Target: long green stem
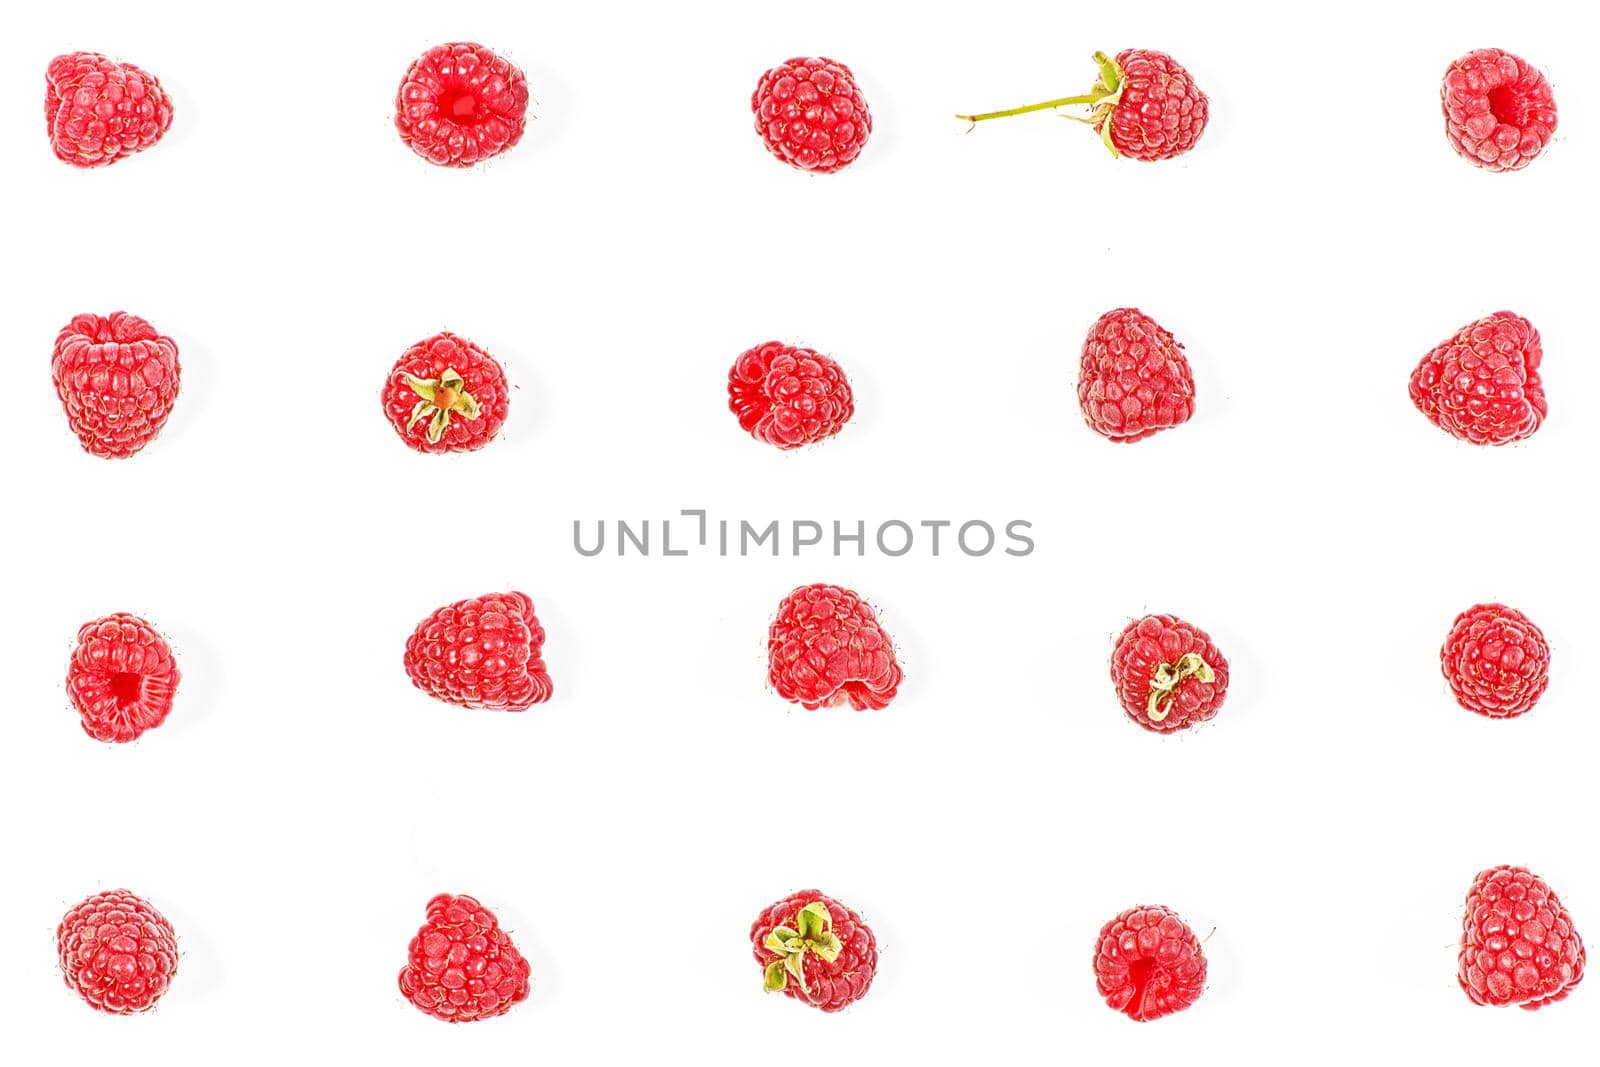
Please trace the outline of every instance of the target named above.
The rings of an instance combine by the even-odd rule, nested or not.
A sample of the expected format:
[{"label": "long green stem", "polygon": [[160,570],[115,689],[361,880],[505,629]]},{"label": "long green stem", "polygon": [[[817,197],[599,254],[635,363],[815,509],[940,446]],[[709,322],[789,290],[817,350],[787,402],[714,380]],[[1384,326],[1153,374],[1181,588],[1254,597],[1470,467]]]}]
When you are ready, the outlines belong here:
[{"label": "long green stem", "polygon": [[1103,92],[1064,98],[1003,110],[985,113],[968,115],[956,115],[957,118],[966,121],[975,122],[1033,112],[1071,105],[1081,105],[1098,103],[1104,96]]}]

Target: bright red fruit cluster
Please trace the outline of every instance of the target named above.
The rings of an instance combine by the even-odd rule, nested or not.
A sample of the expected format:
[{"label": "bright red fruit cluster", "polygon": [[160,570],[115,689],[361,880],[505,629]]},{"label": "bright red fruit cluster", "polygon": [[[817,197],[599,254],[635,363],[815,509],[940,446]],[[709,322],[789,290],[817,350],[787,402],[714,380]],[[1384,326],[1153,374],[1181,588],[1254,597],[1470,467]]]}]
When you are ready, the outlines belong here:
[{"label": "bright red fruit cluster", "polygon": [[1229,664],[1204,631],[1172,615],[1149,615],[1131,622],[1114,643],[1110,672],[1125,714],[1135,723],[1151,732],[1168,733],[1191,727],[1214,717],[1223,705],[1229,681]]},{"label": "bright red fruit cluster", "polygon": [[404,661],[406,672],[416,687],[443,702],[469,708],[511,711],[523,711],[550,698],[552,685],[541,655],[545,634],[529,597],[519,591],[465,599],[437,609],[417,626],[406,647]]},{"label": "bright red fruit cluster", "polygon": [[1526,318],[1504,310],[1467,325],[1429,352],[1416,367],[1409,382],[1412,402],[1430,421],[1456,438],[1478,445],[1503,445],[1530,437],[1541,425],[1548,411],[1539,369],[1543,357],[1539,333]]},{"label": "bright red fruit cluster", "polygon": [[403,995],[422,1012],[447,1022],[471,1022],[500,1016],[528,997],[531,968],[492,913],[471,896],[440,894],[428,902],[425,922],[410,942],[407,965],[399,973],[399,987]]},{"label": "bright red fruit cluster", "polygon": [[1476,165],[1490,171],[1514,171],[1526,166],[1548,146],[1557,128],[1557,112],[1551,88],[1543,73],[1521,58],[1499,49],[1478,49],[1453,62],[1445,73],[1440,93],[1448,138],[1461,156]]},{"label": "bright red fruit cluster", "polygon": [[48,66],[45,111],[50,142],[58,159],[80,168],[107,166],[156,144],[172,124],[173,103],[156,78],[132,64],[121,63],[94,52],[76,52],[55,57]]},{"label": "bright red fruit cluster", "polygon": [[467,42],[455,42],[434,46],[417,59],[407,71],[397,92],[395,122],[402,141],[423,159],[440,166],[469,167],[513,148],[524,135],[530,93],[524,74],[519,68],[483,45]]},{"label": "bright red fruit cluster", "polygon": [[87,734],[98,741],[122,743],[132,741],[148,730],[161,725],[171,711],[180,676],[171,648],[147,621],[131,614],[119,613],[83,624],[68,667],[67,692]]},{"label": "bright red fruit cluster", "polygon": [[77,905],[64,916],[57,929],[58,958],[66,984],[95,1009],[109,1014],[124,1015],[150,1010],[167,991],[178,967],[178,949],[172,924],[147,901],[124,889],[94,894]]},{"label": "bright red fruit cluster", "polygon": [[855,161],[871,133],[871,118],[866,101],[848,67],[828,58],[794,58],[772,68],[762,76],[751,98],[756,130],[772,155],[798,169],[818,173],[832,173]]},{"label": "bright red fruit cluster", "polygon": [[87,452],[107,459],[133,456],[152,441],[166,423],[179,393],[180,373],[177,345],[141,318],[121,311],[106,317],[85,313],[74,317],[58,334],[52,356],[52,378],[69,424]]},{"label": "bright red fruit cluster", "polygon": [[855,911],[816,890],[803,890],[767,906],[752,924],[750,938],[754,957],[762,969],[764,989],[780,993],[826,1012],[839,1011],[863,997],[869,990],[877,970],[878,952],[873,932]]},{"label": "bright red fruit cluster", "polygon": [[1565,998],[1583,977],[1586,960],[1585,948],[1564,905],[1545,881],[1523,867],[1501,866],[1480,872],[1468,893],[1459,961],[1459,984],[1475,1004],[1501,1006],[1514,1005],[1533,1010]]},{"label": "bright red fruit cluster", "polygon": [[1187,422],[1195,408],[1195,389],[1191,371],[1182,346],[1173,335],[1136,308],[1121,308],[1104,313],[1090,329],[1081,353],[1078,392],[1080,408],[1090,429],[1115,442],[1134,442]]},{"label": "bright red fruit cluster", "polygon": [[821,441],[838,433],[854,412],[853,395],[842,368],[832,359],[810,349],[774,341],[758,345],[741,354],[729,373],[729,405],[742,427],[756,439],[786,450]]},{"label": "bright red fruit cluster", "polygon": [[1098,990],[1108,1006],[1139,1022],[1150,1021],[1192,1006],[1204,990],[1208,966],[1198,937],[1174,911],[1162,906],[1142,906],[1125,910],[1105,925],[1100,932],[1094,962]]},{"label": "bright red fruit cluster", "polygon": [[466,452],[482,448],[495,438],[503,426],[509,410],[508,386],[503,368],[495,358],[473,342],[446,331],[413,344],[395,361],[380,396],[384,413],[397,434],[410,448],[423,453]]},{"label": "bright red fruit cluster", "polygon": [[1441,650],[1441,668],[1458,703],[1467,710],[1492,718],[1512,718],[1528,712],[1544,693],[1549,683],[1550,649],[1540,628],[1521,612],[1499,603],[1475,605],[1457,617]]},{"label": "bright red fruit cluster", "polygon": [[781,697],[811,710],[848,701],[855,710],[882,709],[892,700],[903,677],[890,639],[880,625],[873,609],[854,591],[837,586],[819,583],[798,588],[782,601],[769,632],[769,682]]}]

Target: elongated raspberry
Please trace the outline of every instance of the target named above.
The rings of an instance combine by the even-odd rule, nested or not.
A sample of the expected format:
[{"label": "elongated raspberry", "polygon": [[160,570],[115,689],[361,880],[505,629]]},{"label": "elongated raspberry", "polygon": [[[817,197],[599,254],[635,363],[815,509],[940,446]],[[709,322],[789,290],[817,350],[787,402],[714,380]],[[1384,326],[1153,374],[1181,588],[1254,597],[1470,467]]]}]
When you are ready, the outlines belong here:
[{"label": "elongated raspberry", "polygon": [[1081,353],[1078,392],[1081,412],[1091,429],[1115,442],[1135,442],[1186,422],[1194,414],[1195,390],[1191,370],[1180,342],[1147,315],[1132,307],[1105,312],[1090,329]]},{"label": "elongated raspberry", "polygon": [[855,710],[882,709],[892,700],[903,677],[890,640],[872,609],[857,593],[845,588],[820,583],[797,588],[783,600],[769,632],[769,682],[781,697],[811,710],[848,701]]},{"label": "elongated raspberry", "polygon": [[513,148],[524,134],[530,93],[522,70],[484,46],[464,41],[434,46],[417,59],[408,70],[397,93],[395,122],[403,142],[421,157],[439,166],[468,167]]},{"label": "elongated raspberry", "polygon": [[747,350],[737,359],[728,377],[729,405],[742,427],[758,440],[786,450],[821,441],[838,433],[854,412],[852,391],[841,367],[830,358],[811,349],[771,341]]},{"label": "elongated raspberry", "polygon": [[446,331],[413,344],[395,361],[380,396],[385,415],[401,439],[414,450],[426,453],[465,452],[481,449],[497,437],[509,412],[508,384],[502,366],[491,354],[471,341]]},{"label": "elongated raspberry", "polygon": [[173,925],[150,903],[127,890],[122,889],[94,894],[70,909],[57,927],[59,963],[67,986],[98,1011],[121,1016],[150,1010],[167,991],[177,971],[178,949]]},{"label": "elongated raspberry", "polygon": [[1457,438],[1478,445],[1505,445],[1534,435],[1549,411],[1539,371],[1543,356],[1539,333],[1527,319],[1508,311],[1501,311],[1469,324],[1425,355],[1411,376],[1409,391],[1414,405],[1435,425]]},{"label": "elongated raspberry", "polygon": [[1138,1022],[1150,1021],[1190,1007],[1203,992],[1208,966],[1199,940],[1187,924],[1171,909],[1161,906],[1141,906],[1128,909],[1107,923],[1099,933],[1094,963],[1098,991],[1109,1007]]},{"label": "elongated raspberry", "polygon": [[154,145],[170,127],[173,116],[172,102],[156,78],[132,64],[120,63],[98,53],[76,52],[55,57],[48,66],[45,110],[49,137],[56,157],[80,169],[107,166]]},{"label": "elongated raspberry", "polygon": [[86,452],[105,458],[124,458],[134,455],[155,439],[169,417],[178,395],[181,375],[177,345],[143,319],[121,311],[105,317],[80,313],[58,333],[52,357],[52,378],[70,426]]},{"label": "elongated raspberry", "polygon": [[1475,165],[1490,171],[1513,171],[1525,167],[1548,146],[1557,128],[1557,111],[1551,88],[1543,73],[1520,58],[1497,48],[1478,49],[1453,62],[1445,73],[1440,91],[1447,136],[1457,153]]},{"label": "elongated raspberry", "polygon": [[1229,679],[1229,664],[1204,631],[1172,615],[1148,615],[1129,624],[1115,642],[1111,662],[1111,676],[1127,718],[1151,732],[1168,733],[1191,727],[1215,717],[1225,700]]},{"label": "elongated raspberry", "polygon": [[814,173],[832,173],[855,161],[869,137],[872,124],[867,104],[848,66],[827,58],[801,58],[787,60],[764,73],[751,97],[756,129],[771,154],[791,166]]},{"label": "elongated raspberry", "polygon": [[512,592],[465,599],[438,609],[419,624],[405,647],[405,668],[414,685],[440,701],[467,708],[512,711],[523,711],[550,698],[552,685],[541,655],[545,632],[535,614],[532,600],[521,592]]},{"label": "elongated raspberry", "polygon": [[876,972],[879,954],[872,931],[857,913],[835,899],[814,890],[803,890],[766,907],[752,924],[750,936],[754,957],[762,969],[764,989],[777,992],[829,1013],[841,1010],[867,995]]},{"label": "elongated raspberry", "polygon": [[1516,1005],[1532,1011],[1565,998],[1582,979],[1586,962],[1585,948],[1569,913],[1548,884],[1523,866],[1499,866],[1479,872],[1467,894],[1458,972],[1459,984],[1475,1004],[1497,1006]]},{"label": "elongated raspberry", "polygon": [[1474,605],[1456,618],[1441,650],[1441,668],[1458,703],[1465,709],[1490,718],[1512,718],[1529,711],[1548,688],[1550,651],[1542,631],[1523,613],[1500,603]]},{"label": "elongated raspberry", "polygon": [[499,925],[497,918],[472,896],[440,894],[428,901],[425,923],[409,943],[408,962],[399,973],[399,989],[422,1012],[450,1023],[472,1022],[502,1015],[529,996],[531,967]]},{"label": "elongated raspberry", "polygon": [[181,676],[169,645],[148,622],[132,614],[118,613],[82,625],[67,673],[67,694],[81,718],[82,727],[92,738],[105,742],[125,743],[162,724],[170,713]]}]

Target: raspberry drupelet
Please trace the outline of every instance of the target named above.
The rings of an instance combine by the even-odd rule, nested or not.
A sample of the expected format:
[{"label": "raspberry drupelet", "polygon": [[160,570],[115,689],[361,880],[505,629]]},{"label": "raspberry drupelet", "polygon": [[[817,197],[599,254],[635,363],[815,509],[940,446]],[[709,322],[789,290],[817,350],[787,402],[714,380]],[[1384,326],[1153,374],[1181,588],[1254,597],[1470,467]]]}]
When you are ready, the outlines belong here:
[{"label": "raspberry drupelet", "polygon": [[1474,165],[1490,171],[1505,172],[1524,168],[1542,153],[1549,144],[1557,128],[1557,110],[1550,84],[1543,73],[1522,59],[1498,48],[1478,49],[1451,63],[1442,80],[1441,99],[1447,137],[1457,153]]},{"label": "raspberry drupelet", "polygon": [[1098,991],[1109,1007],[1139,1022],[1150,1021],[1190,1007],[1202,994],[1207,974],[1207,962],[1196,934],[1173,910],[1162,906],[1140,906],[1124,911],[1102,927],[1097,943],[1094,966]]},{"label": "raspberry drupelet", "polygon": [[787,451],[837,435],[854,412],[853,394],[843,370],[834,360],[811,349],[772,341],[754,347],[741,354],[730,371],[728,385],[730,410],[737,416],[740,426],[756,439]]},{"label": "raspberry drupelet", "polygon": [[420,156],[435,165],[466,168],[509,150],[519,142],[525,131],[530,93],[522,70],[484,46],[469,42],[455,42],[432,47],[408,68],[397,94],[395,122],[403,142]]},{"label": "raspberry drupelet", "polygon": [[1144,729],[1159,733],[1170,733],[1188,728],[1215,717],[1225,700],[1229,681],[1229,663],[1204,631],[1172,615],[1148,615],[1129,624],[1115,642],[1111,660],[1111,676],[1126,717]]},{"label": "raspberry drupelet", "polygon": [[66,985],[92,1007],[108,1014],[125,1015],[148,1011],[166,994],[177,971],[178,948],[172,924],[149,902],[124,889],[94,894],[70,909],[57,927],[58,958]]},{"label": "raspberry drupelet", "polygon": [[1569,912],[1547,883],[1525,867],[1501,866],[1479,872],[1467,894],[1457,978],[1464,992],[1475,1004],[1495,1006],[1517,1005],[1532,1011],[1564,999],[1583,979],[1587,955]]},{"label": "raspberry drupelet", "polygon": [[800,57],[779,64],[762,75],[751,101],[757,131],[771,155],[797,169],[819,174],[837,172],[857,159],[871,132],[872,122],[865,98],[848,66],[828,58]]},{"label": "raspberry drupelet", "polygon": [[754,957],[762,969],[764,990],[782,994],[826,1012],[837,1012],[867,995],[877,970],[878,952],[873,932],[857,913],[837,900],[814,890],[803,890],[766,907],[751,926],[750,938]]},{"label": "raspberry drupelet", "polygon": [[903,678],[889,635],[883,630],[871,606],[851,589],[819,583],[797,588],[784,599],[769,630],[769,682],[782,698],[811,710],[847,702],[857,711],[887,707]]}]

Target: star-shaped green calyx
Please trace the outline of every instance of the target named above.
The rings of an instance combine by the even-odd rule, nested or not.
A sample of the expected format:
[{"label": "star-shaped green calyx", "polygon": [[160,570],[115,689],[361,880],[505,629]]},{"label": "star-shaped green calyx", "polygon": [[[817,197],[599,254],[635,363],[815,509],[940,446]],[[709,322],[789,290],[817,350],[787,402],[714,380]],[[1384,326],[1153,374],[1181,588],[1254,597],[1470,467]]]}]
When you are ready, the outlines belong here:
[{"label": "star-shaped green calyx", "polygon": [[421,379],[400,371],[400,378],[419,398],[412,411],[406,425],[407,432],[421,420],[427,419],[426,439],[431,444],[438,443],[448,428],[452,413],[470,420],[479,418],[480,410],[477,400],[465,389],[465,381],[454,368],[448,368],[436,379]]},{"label": "star-shaped green calyx", "polygon": [[797,912],[794,927],[780,926],[771,931],[764,940],[764,946],[781,957],[767,964],[764,976],[764,988],[768,991],[784,990],[791,976],[797,981],[802,992],[807,990],[804,968],[805,955],[810,952],[825,962],[834,962],[842,948],[839,938],[833,933],[831,914],[822,902],[812,902]]}]

